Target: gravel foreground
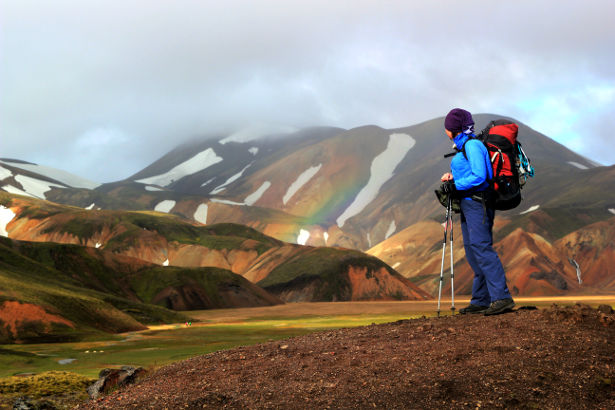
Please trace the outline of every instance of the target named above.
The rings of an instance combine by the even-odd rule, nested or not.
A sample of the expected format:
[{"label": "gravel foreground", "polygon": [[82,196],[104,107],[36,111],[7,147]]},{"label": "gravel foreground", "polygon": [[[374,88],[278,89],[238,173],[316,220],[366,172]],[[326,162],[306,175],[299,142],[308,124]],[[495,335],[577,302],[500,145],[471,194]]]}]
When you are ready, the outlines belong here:
[{"label": "gravel foreground", "polygon": [[571,307],[553,307],[543,310],[521,310],[493,317],[460,315],[399,321],[394,323],[330,331],[200,356],[161,368],[134,385],[98,400],[85,403],[78,407],[91,409],[130,408],[148,409],[253,408],[295,409],[300,408],[383,408],[392,409],[425,408],[557,408],[565,409],[594,408],[615,409],[615,315],[606,308],[597,310],[581,304]]}]

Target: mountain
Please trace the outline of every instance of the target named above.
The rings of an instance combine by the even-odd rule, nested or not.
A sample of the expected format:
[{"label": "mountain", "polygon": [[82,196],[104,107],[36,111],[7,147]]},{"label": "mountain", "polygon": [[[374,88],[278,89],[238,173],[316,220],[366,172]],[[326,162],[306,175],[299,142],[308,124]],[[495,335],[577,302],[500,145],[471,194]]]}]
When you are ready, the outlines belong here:
[{"label": "mountain", "polygon": [[424,300],[430,298],[428,294],[380,260],[360,252],[346,249],[319,247],[302,247],[300,254],[291,258],[287,258],[256,283],[268,291],[289,302],[343,301],[348,300]]},{"label": "mountain", "polygon": [[[448,168],[448,161],[441,156],[450,151],[450,143],[442,131],[442,119],[438,118],[415,126],[389,130],[373,126],[366,126],[349,130],[329,129],[307,130],[279,139],[261,139],[245,143],[212,141],[180,147],[129,179],[133,183],[158,183],[168,190],[207,197],[207,203],[224,203],[243,208],[260,207],[279,211],[303,218],[305,226],[295,227],[294,236],[298,239],[302,228],[308,244],[345,246],[365,250],[405,227],[434,215],[433,189],[438,185],[439,176]],[[520,138],[537,169],[537,175],[524,190],[525,204],[547,206],[554,204],[595,209],[613,201],[613,195],[605,197],[602,193],[614,187],[611,173],[521,123]],[[570,178],[574,185],[591,191],[590,195],[570,193]],[[475,115],[479,128],[497,115]],[[197,160],[200,156],[211,161]]]},{"label": "mountain", "polygon": [[[555,232],[562,232],[561,220],[552,218],[546,211],[535,211],[532,215],[532,221],[543,221],[535,231],[544,231],[550,233],[548,238],[517,226],[528,225],[529,216],[520,216],[511,221],[502,218],[497,221],[494,228],[496,241],[494,247],[498,253],[506,272],[509,288],[514,296],[532,296],[578,294],[596,294],[615,292],[615,271],[612,267],[614,258],[613,252],[615,217],[579,228],[559,238]],[[375,246],[367,252],[389,264],[433,296],[437,295],[441,265],[443,226],[434,221],[424,221],[411,226]],[[454,253],[455,291],[460,294],[471,294],[473,274],[465,258],[459,223],[456,216],[453,229],[456,238],[453,245]],[[450,294],[450,248],[448,242],[444,266],[445,281],[444,294]],[[579,264],[582,283],[578,281],[577,272],[572,260]]]},{"label": "mountain", "polygon": [[[248,306],[220,302],[215,306],[203,304],[202,298],[190,303],[186,294],[194,291],[194,287],[203,281],[193,279],[199,272],[187,273],[189,268],[220,268],[241,275],[285,301],[310,300],[423,299],[428,295],[381,261],[357,251],[347,249],[321,248],[284,243],[243,225],[229,224],[199,225],[165,213],[86,210],[29,198],[0,194],[0,202],[8,216],[0,226],[10,238],[19,240],[76,244],[158,265],[183,268],[171,278],[169,269],[158,271],[150,269],[148,278],[143,283],[156,282],[155,288],[147,291],[148,297],[140,294],[140,300],[150,303],[159,303],[164,298],[165,306],[177,309],[189,309],[213,307]],[[253,286],[250,293],[264,295],[261,299],[275,302],[275,296],[265,296],[266,292]],[[164,291],[181,301],[175,302],[159,293]],[[173,289],[156,287],[168,281]],[[154,273],[166,279],[153,281]],[[239,298],[230,294],[225,294],[227,299]],[[303,289],[296,284],[311,284]],[[133,284],[132,289],[141,285]]]},{"label": "mountain", "polygon": [[[364,126],[349,130],[321,127],[274,135],[237,133],[181,145],[138,173],[124,180],[90,189],[52,186],[44,197],[55,202],[89,208],[132,210],[148,209],[171,213],[203,223],[231,222],[244,224],[284,241],[321,246],[330,245],[366,250],[395,233],[417,222],[438,215],[433,194],[441,174],[448,169],[448,161],[441,156],[450,151],[450,143],[442,131],[443,118],[438,118],[414,126],[388,130],[375,126]],[[529,182],[524,190],[524,206],[562,207],[595,211],[603,213],[594,222],[608,217],[608,209],[614,202],[615,168],[601,167],[521,123],[519,138],[536,168],[536,177]],[[16,186],[16,163],[4,164],[14,177],[2,180],[3,187]],[[475,118],[478,129],[498,115],[478,114]]]},{"label": "mountain", "polygon": [[[222,223],[245,225],[280,241],[313,246],[330,246],[365,251],[382,258],[401,274],[433,293],[432,275],[439,272],[439,258],[433,259],[441,247],[437,224],[443,219],[443,211],[432,192],[439,184],[439,178],[450,166],[443,154],[451,151],[450,142],[443,134],[443,118],[436,118],[416,125],[389,130],[370,125],[347,130],[327,127],[280,131],[274,134],[255,131],[234,133],[183,144],[127,179],[89,189],[70,186],[52,186],[43,197],[57,203],[95,210],[102,208],[101,215],[113,219],[112,211],[140,211],[129,215],[144,219],[145,210],[162,212],[210,226]],[[518,209],[498,213],[495,242],[513,246],[505,239],[519,229],[530,236],[518,236],[527,244],[544,239],[551,246],[564,237],[585,227],[607,221],[615,212],[615,167],[599,166],[518,121],[520,126],[519,137],[536,170],[536,175],[523,189],[524,200]],[[101,230],[99,236],[90,236],[84,245],[121,246],[131,248],[120,252],[159,264],[169,259],[172,266],[187,257],[191,266],[203,264],[194,238],[187,242],[154,234],[150,237],[143,232],[132,239],[137,242],[150,241],[147,247],[126,245],[132,233],[124,233],[119,239],[103,239]],[[235,249],[229,253],[243,255],[244,267],[235,269],[219,249],[209,253],[214,266],[230,269],[247,277],[265,277],[263,272],[252,273],[246,266],[267,266],[267,275],[275,269],[274,264],[257,259],[265,258],[253,249]],[[39,239],[63,241],[62,236],[71,234],[30,220],[28,228],[11,234],[26,240],[31,226]],[[559,279],[550,281],[569,284],[566,292],[577,291],[570,281],[570,262],[562,255],[551,268],[541,267],[539,271],[558,271]],[[16,176],[30,171],[19,170],[17,162],[3,162],[0,187],[21,187]],[[384,248],[393,249],[386,243],[396,235],[395,246],[403,246],[403,257],[386,259]],[[518,286],[520,294],[540,292],[563,292],[556,286],[536,288]],[[478,130],[499,115],[477,114],[475,118]],[[284,245],[270,245],[289,257],[294,251]],[[131,228],[118,228],[136,232],[139,225],[130,222]],[[456,257],[463,258],[463,252],[459,244]],[[180,220],[169,216],[169,225]]]},{"label": "mountain", "polygon": [[554,245],[573,264],[575,260],[580,268],[580,273],[583,283],[588,286],[593,286],[604,291],[615,291],[615,251],[615,216],[607,220],[588,225],[571,233],[556,241]]},{"label": "mountain", "polygon": [[36,197],[41,199],[45,199],[45,193],[49,191],[53,188],[73,188],[94,189],[101,185],[94,182],[62,170],[15,159],[0,158],[0,178],[3,190],[17,194]]}]

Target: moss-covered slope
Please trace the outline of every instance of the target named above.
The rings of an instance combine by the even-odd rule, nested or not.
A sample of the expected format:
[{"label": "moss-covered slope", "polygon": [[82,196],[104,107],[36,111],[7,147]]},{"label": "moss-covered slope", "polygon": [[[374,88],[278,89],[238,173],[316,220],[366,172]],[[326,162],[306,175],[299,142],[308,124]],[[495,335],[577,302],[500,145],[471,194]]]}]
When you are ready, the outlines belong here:
[{"label": "moss-covered slope", "polygon": [[279,296],[285,301],[339,301],[384,299],[407,300],[426,299],[428,295],[383,262],[376,258],[357,251],[338,248],[322,248],[305,247],[292,258],[283,262],[270,272],[268,276],[256,283],[270,292]]},{"label": "moss-covered slope", "polygon": [[189,317],[165,308],[186,309],[269,305],[281,302],[242,277],[226,270],[211,268],[198,268],[190,269],[158,266],[134,259],[91,248],[62,244],[22,242],[0,237],[0,343],[73,340],[78,340],[104,332],[113,333],[143,329],[145,324],[168,323],[184,321]]}]

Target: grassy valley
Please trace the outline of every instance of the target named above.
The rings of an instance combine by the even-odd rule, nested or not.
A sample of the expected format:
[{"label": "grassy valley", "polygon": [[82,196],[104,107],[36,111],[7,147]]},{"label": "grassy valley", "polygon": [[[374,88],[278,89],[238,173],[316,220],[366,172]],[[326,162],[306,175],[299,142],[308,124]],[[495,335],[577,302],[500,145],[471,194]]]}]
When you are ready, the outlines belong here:
[{"label": "grassy valley", "polygon": [[0,238],[0,340],[4,343],[46,341],[79,340],[90,337],[99,337],[103,333],[114,333],[144,329],[145,325],[182,322],[191,318],[174,310],[180,310],[269,305],[282,302],[238,275],[220,268],[192,268],[162,267],[131,258],[123,257],[100,250],[73,245],[23,242]]}]

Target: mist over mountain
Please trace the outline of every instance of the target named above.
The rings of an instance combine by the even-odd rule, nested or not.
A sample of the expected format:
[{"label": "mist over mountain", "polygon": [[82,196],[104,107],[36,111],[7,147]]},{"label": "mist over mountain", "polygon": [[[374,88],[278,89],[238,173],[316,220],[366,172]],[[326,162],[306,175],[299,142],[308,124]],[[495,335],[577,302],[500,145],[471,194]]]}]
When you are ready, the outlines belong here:
[{"label": "mist over mountain", "polygon": [[2,44],[0,130],[3,157],[18,158],[66,170],[99,183],[121,179],[144,168],[153,158],[196,136],[235,131],[254,124],[286,124],[299,128],[325,124],[350,129],[366,124],[377,124],[389,130],[444,114],[455,105],[476,112],[508,113],[580,153],[606,165],[615,163],[613,151],[599,148],[612,144],[611,131],[615,126],[612,110],[615,99],[611,40],[615,35],[609,16],[615,13],[615,5],[607,0],[595,0],[588,7],[571,0],[543,0],[545,13],[538,12],[532,2],[496,2],[481,0],[457,4],[449,1],[375,3],[350,1],[298,0],[280,7],[265,7],[251,0],[235,0],[232,8],[204,1],[160,2],[148,5],[111,0],[94,4],[73,0],[35,4],[28,1],[4,0],[0,21]]},{"label": "mist over mountain", "polygon": [[[324,244],[323,237],[333,238],[331,243],[367,249],[394,233],[434,214],[433,190],[439,183],[439,176],[448,169],[448,161],[441,155],[451,151],[450,143],[442,131],[442,119],[438,118],[412,126],[388,130],[375,126],[365,126],[349,130],[331,127],[318,127],[299,130],[278,128],[273,134],[269,128],[245,130],[180,145],[135,174],[121,181],[100,185],[49,168],[3,160],[0,187],[6,191],[88,208],[119,209],[148,209],[170,212],[204,223],[225,222],[223,214],[234,213],[230,221],[244,223],[256,213],[277,214],[275,218],[294,222],[293,234],[279,239],[294,241],[302,231],[315,233],[305,237],[306,242]],[[588,178],[600,179],[605,169],[521,123],[519,137],[538,172],[524,190],[524,206],[573,205],[611,207],[608,194],[594,195],[575,195],[581,189],[597,190],[598,186],[588,187],[582,182]],[[498,115],[478,114],[476,128],[480,128]]]}]

